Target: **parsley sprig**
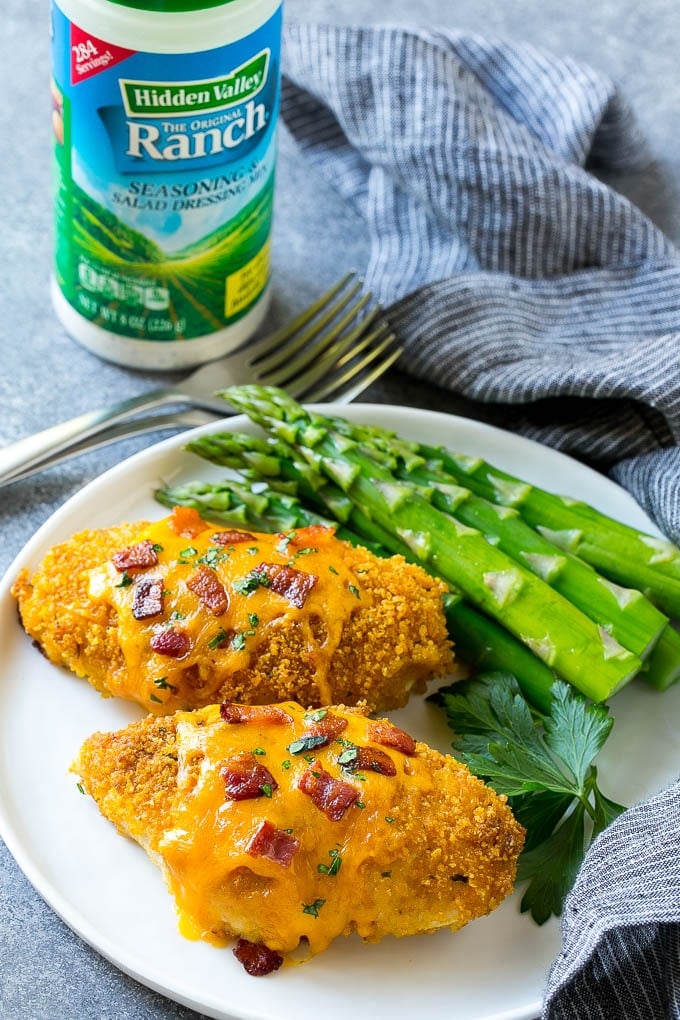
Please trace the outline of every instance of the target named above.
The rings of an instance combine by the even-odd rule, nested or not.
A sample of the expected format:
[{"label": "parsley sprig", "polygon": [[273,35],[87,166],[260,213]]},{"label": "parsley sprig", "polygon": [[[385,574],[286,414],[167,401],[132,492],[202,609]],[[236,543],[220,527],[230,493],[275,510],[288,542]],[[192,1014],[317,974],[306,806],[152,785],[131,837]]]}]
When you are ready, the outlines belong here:
[{"label": "parsley sprig", "polygon": [[609,736],[614,722],[606,706],[590,703],[566,683],[557,680],[552,688],[552,701],[548,715],[539,713],[526,702],[513,675],[504,673],[489,673],[439,692],[432,698],[446,709],[449,724],[456,734],[452,745],[459,759],[476,775],[488,782],[497,792],[508,796],[515,816],[527,830],[525,849],[519,860],[518,880],[528,882],[520,907],[541,925],[553,914],[560,916],[566,895],[573,884],[589,843],[625,809],[604,796],[597,785],[597,771],[592,763]]}]

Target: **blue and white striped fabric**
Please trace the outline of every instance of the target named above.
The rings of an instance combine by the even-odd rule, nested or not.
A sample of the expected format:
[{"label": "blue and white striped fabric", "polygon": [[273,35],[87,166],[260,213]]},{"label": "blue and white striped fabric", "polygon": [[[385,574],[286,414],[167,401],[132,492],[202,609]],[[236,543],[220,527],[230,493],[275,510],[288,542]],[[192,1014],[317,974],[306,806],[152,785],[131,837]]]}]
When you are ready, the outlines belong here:
[{"label": "blue and white striped fabric", "polygon": [[[680,252],[638,209],[588,171],[593,169],[630,170],[644,166],[644,147],[613,84],[594,70],[523,45],[493,43],[467,35],[379,27],[362,29],[288,24],[285,33],[283,120],[311,162],[363,215],[372,241],[366,284],[387,306],[405,345],[403,370],[469,397],[502,406],[505,425],[591,462],[626,486],[667,535],[680,542]],[[553,966],[545,996],[544,1017],[559,1020],[680,1020],[680,785],[625,814],[594,844],[564,913],[564,951]]]},{"label": "blue and white striped fabric", "polygon": [[619,170],[640,167],[645,152],[624,104],[609,80],[591,69],[520,45],[498,45],[470,36],[380,28],[358,30],[289,24],[286,31],[283,120],[310,160],[365,217],[372,241],[366,284],[387,305],[406,346],[402,369],[471,398],[505,406],[504,424],[600,467],[629,489],[668,536],[680,542],[680,252],[637,208],[586,170],[585,164]]}]

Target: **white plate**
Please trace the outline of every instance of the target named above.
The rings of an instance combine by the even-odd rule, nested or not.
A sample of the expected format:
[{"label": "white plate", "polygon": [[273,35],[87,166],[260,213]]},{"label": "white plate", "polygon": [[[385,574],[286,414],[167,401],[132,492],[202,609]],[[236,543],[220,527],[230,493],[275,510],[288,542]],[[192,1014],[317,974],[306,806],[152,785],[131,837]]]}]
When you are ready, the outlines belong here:
[{"label": "white plate", "polygon": [[[559,947],[559,925],[554,921],[540,928],[519,911],[518,893],[491,915],[454,934],[448,932],[363,946],[357,938],[338,939],[330,950],[303,966],[286,968],[266,979],[249,979],[230,951],[184,940],[177,931],[173,906],[159,873],[137,845],[119,836],[90,800],[82,797],[68,768],[83,740],[96,729],[113,730],[142,715],[136,707],[101,698],[90,686],[46,662],[20,629],[9,588],[20,566],[35,567],[47,548],[78,530],[164,514],[151,495],[160,479],[174,482],[224,473],[183,452],[186,434],[157,445],[107,472],[67,502],[38,532],[10,568],[0,591],[0,833],[28,879],[69,926],[121,969],[162,994],[211,1016],[244,1020],[374,1020],[412,1015],[433,1020],[529,1020],[537,1015],[547,971]],[[654,530],[642,511],[622,489],[571,459],[532,442],[473,421],[415,409],[356,404],[343,409],[346,417],[395,429],[404,435],[479,456],[542,486],[582,498],[629,524]],[[636,682],[615,698],[616,727],[599,763],[604,792],[627,805],[655,792],[674,777],[672,769],[680,753],[680,734],[672,721],[680,708],[680,685],[663,696]],[[392,717],[410,732],[446,752],[451,737],[440,710],[418,699]],[[196,432],[249,427],[241,417]]]}]

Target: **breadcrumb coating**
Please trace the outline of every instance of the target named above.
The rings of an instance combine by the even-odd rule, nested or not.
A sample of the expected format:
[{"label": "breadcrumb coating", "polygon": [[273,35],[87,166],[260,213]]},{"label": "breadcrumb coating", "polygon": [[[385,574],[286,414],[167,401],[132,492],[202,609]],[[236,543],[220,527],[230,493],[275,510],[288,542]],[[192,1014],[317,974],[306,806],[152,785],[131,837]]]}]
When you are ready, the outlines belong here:
[{"label": "breadcrumb coating", "polygon": [[[311,705],[366,702],[373,711],[403,707],[412,691],[423,692],[428,681],[452,672],[453,659],[441,598],[447,586],[397,555],[384,559],[335,538],[331,528],[300,529],[284,537],[247,533],[248,538],[225,546],[215,542],[217,529],[196,517],[195,534],[175,533],[172,517],[154,524],[140,522],[108,529],[84,531],[51,550],[34,573],[23,570],[13,588],[24,627],[50,660],[89,680],[102,694],[130,698],[157,715],[229,700],[263,704],[288,699]],[[149,566],[121,569],[121,552],[144,545],[158,550]],[[149,597],[138,615],[142,585],[154,585],[160,611],[152,612]],[[218,616],[206,603],[206,574],[216,589]],[[263,571],[287,571],[278,589]],[[176,645],[166,650],[167,631]]]},{"label": "breadcrumb coating", "polygon": [[[96,734],[85,742],[74,768],[104,815],[124,833],[139,841],[162,869],[177,902],[183,932],[221,944],[231,938],[243,938],[285,955],[304,941],[312,954],[324,950],[336,936],[356,932],[367,941],[457,928],[493,910],[511,892],[524,834],[505,801],[458,762],[418,742],[403,750],[380,741],[380,734],[359,710],[336,706],[323,710],[335,725],[345,724],[341,737],[315,749],[312,765],[294,752],[295,742],[310,731],[310,715],[299,705],[287,703],[274,707],[291,717],[288,725],[253,719],[233,726],[225,722],[217,706],[160,720],[150,717],[114,734]],[[272,775],[267,797],[252,792],[247,800],[230,801],[225,786],[225,767],[255,747]],[[320,802],[306,794],[305,776],[311,773],[354,790],[355,801],[338,815],[328,816]],[[262,826],[289,841],[282,856],[259,856],[248,849]],[[379,764],[352,772],[345,763],[348,746],[377,750]],[[393,733],[407,736],[384,720]],[[341,860],[328,875],[336,854]]]}]

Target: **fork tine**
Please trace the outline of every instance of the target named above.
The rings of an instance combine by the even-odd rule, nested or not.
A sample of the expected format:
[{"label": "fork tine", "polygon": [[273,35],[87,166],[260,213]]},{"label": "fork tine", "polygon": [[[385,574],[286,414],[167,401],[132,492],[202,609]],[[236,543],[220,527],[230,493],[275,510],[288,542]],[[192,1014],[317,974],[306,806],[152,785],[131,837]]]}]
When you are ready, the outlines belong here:
[{"label": "fork tine", "polygon": [[370,295],[361,298],[337,323],[311,340],[291,359],[285,358],[276,370],[266,372],[258,377],[258,381],[266,385],[277,385],[285,388],[302,375],[306,379],[310,374],[310,382],[319,377],[334,363],[336,359],[356,343],[368,327],[379,316],[379,309],[373,309],[350,330],[346,331],[357,315],[363,310],[370,299]]},{"label": "fork tine", "polygon": [[268,384],[278,385],[290,391],[306,392],[310,387],[357,358],[363,351],[383,338],[390,328],[385,320],[381,321],[376,329],[366,332],[374,319],[374,314],[370,319],[360,323],[346,335],[339,338],[325,351],[316,356],[303,371],[279,373],[279,379],[266,380]]},{"label": "fork tine", "polygon": [[291,335],[285,343],[280,344],[273,350],[266,352],[252,363],[258,374],[258,380],[264,382],[270,372],[274,372],[277,368],[290,365],[293,355],[299,355],[303,363],[309,362],[312,345],[328,336],[331,340],[371,300],[371,295],[365,295],[351,305],[339,321],[335,322],[338,316],[361,290],[361,284],[358,280],[350,289],[324,311],[322,315],[316,317],[307,328]]},{"label": "fork tine", "polygon": [[[311,322],[323,313],[331,319],[334,312],[329,316],[327,309],[334,307],[332,303],[338,298],[336,310],[341,310],[362,287],[354,272],[350,272],[309,307],[302,311],[297,317],[280,328],[249,345],[244,352],[248,357],[248,361],[251,366],[259,366],[267,361],[269,357],[285,347],[296,349],[300,343],[300,336],[306,338],[309,332],[313,335],[318,325],[304,329]],[[349,291],[343,295],[350,283]]]},{"label": "fork tine", "polygon": [[317,386],[313,386],[303,393],[294,395],[308,402],[318,402],[325,401],[343,403],[348,403],[376,380],[395,363],[401,355],[403,348],[400,344],[395,345],[396,336],[390,332],[379,345],[368,352],[360,361],[353,363],[339,376],[325,376]]}]

